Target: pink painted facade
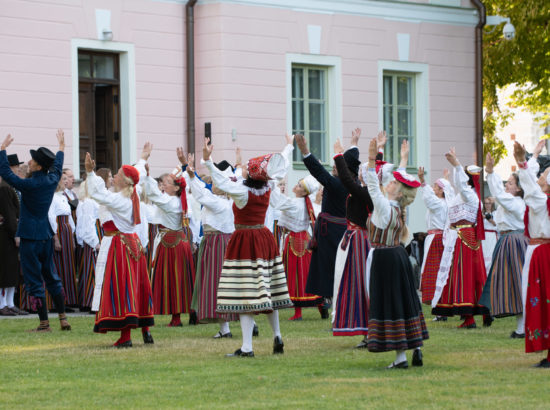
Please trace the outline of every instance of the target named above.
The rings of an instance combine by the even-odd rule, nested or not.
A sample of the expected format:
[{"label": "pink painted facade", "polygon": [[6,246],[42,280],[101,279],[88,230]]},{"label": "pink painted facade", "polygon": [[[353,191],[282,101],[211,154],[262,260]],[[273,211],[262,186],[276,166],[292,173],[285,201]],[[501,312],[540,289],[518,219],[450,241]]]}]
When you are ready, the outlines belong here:
[{"label": "pink painted facade", "polygon": [[[382,128],[381,77],[386,70],[411,73],[418,76],[416,110],[418,163],[427,167],[434,179],[440,175],[445,164],[442,154],[453,144],[464,162],[472,162],[475,150],[474,95],[474,33],[477,15],[470,1],[414,1],[409,4],[377,1],[263,1],[199,0],[195,7],[196,147],[199,156],[205,122],[212,122],[216,159],[226,158],[232,162],[235,148],[241,146],[244,158],[282,149],[285,132],[291,132],[290,71],[293,63],[330,66],[329,153],[335,139],[342,136],[348,144],[352,128],[361,127],[364,134],[359,147],[365,160],[368,140]],[[10,151],[17,152],[22,160],[28,160],[28,149],[40,144],[55,148],[55,128],[64,128],[68,142],[66,164],[75,168],[78,146],[78,76],[75,70],[75,53],[80,48],[121,52],[129,58],[121,67],[121,84],[124,76],[122,106],[123,162],[131,162],[138,156],[139,148],[147,140],[154,141],[155,151],[151,159],[153,175],[173,168],[175,146],[186,145],[185,22],[185,1],[117,0],[0,0],[0,132],[15,136],[15,144]],[[98,41],[98,9],[109,11],[113,41]],[[289,176],[290,184],[304,173],[297,168]]]}]

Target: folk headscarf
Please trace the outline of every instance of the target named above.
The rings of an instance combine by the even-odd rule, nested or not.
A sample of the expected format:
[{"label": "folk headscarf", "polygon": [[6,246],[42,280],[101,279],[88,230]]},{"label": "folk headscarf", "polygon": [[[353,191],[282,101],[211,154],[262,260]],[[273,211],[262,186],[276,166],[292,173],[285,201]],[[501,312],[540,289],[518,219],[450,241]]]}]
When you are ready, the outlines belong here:
[{"label": "folk headscarf", "polygon": [[139,197],[136,191],[136,187],[139,182],[139,174],[138,170],[134,167],[129,165],[123,165],[122,168],[124,175],[132,180],[133,184],[133,191],[130,198],[132,202],[132,206],[133,224],[137,225],[141,223],[140,214],[140,204]]}]

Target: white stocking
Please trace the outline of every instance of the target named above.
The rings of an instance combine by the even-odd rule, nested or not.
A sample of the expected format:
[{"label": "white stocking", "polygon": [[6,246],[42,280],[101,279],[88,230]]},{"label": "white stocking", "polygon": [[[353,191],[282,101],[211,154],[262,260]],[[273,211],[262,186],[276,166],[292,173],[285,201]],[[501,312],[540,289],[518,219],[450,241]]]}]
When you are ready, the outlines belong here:
[{"label": "white stocking", "polygon": [[223,336],[224,335],[230,332],[229,323],[230,322],[224,322],[220,323],[220,332]]},{"label": "white stocking", "polygon": [[271,313],[267,315],[270,324],[272,328],[274,338],[278,336],[280,337],[281,335],[279,324],[279,318],[278,311],[276,310]]},{"label": "white stocking", "polygon": [[6,293],[5,300],[6,305],[11,308],[14,307],[14,303],[15,287],[11,287],[6,289]]},{"label": "white stocking", "polygon": [[520,314],[516,316],[517,320],[517,326],[516,333],[519,334],[525,334],[525,326],[524,315],[522,314]]},{"label": "white stocking", "polygon": [[243,341],[241,349],[242,352],[250,352],[253,350],[252,343],[252,335],[254,324],[253,314],[239,314]]},{"label": "white stocking", "polygon": [[396,350],[396,358],[394,363],[398,364],[407,360],[405,352],[407,351],[403,350]]},{"label": "white stocking", "polygon": [[0,288],[0,309],[4,308],[6,305],[6,297],[7,289],[5,288]]}]

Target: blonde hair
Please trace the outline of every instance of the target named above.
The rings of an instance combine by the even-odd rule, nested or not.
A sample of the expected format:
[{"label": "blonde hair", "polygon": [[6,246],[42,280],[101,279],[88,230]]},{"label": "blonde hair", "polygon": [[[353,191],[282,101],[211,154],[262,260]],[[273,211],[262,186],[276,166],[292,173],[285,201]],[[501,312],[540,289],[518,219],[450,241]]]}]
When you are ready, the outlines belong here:
[{"label": "blonde hair", "polygon": [[127,186],[119,192],[125,197],[130,198],[133,192],[134,188],[134,184],[133,180],[125,175],[123,175],[123,180],[126,182]]},{"label": "blonde hair", "polygon": [[417,192],[417,188],[413,188],[406,185],[402,183],[399,183],[399,191],[402,195],[398,200],[400,206],[402,223],[402,229],[401,233],[400,240],[403,244],[408,239],[409,233],[406,223],[407,214],[406,209],[414,200]]},{"label": "blonde hair", "polygon": [[78,191],[78,198],[81,200],[83,200],[90,197],[89,196],[87,186],[87,180],[84,180],[80,185]]}]

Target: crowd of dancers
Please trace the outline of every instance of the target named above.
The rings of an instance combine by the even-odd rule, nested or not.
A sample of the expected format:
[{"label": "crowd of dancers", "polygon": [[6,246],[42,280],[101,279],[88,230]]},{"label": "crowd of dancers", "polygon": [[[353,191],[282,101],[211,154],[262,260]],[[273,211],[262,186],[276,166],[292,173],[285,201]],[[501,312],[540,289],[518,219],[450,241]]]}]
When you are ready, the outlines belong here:
[{"label": "crowd of dancers", "polygon": [[[408,368],[406,350],[412,350],[412,366],[423,366],[422,345],[428,334],[421,303],[431,306],[436,321],[460,315],[463,329],[477,328],[474,316],[482,314],[484,326],[490,326],[495,317],[517,316],[517,326],[510,337],[524,339],[526,352],[549,351],[538,367],[550,368],[550,169],[540,169],[537,158],[545,145],[541,142],[527,162],[525,148],[516,142],[513,153],[519,169],[504,184],[493,171],[494,162],[489,153],[486,158],[486,179],[497,210],[480,201],[480,166],[462,166],[453,147],[445,155],[452,168],[430,186],[423,167],[418,168],[418,180],[407,172],[409,144],[402,141],[399,165],[384,162],[385,132],[369,142],[367,161],[361,163],[358,146],[361,129],[352,131],[351,146],[346,150],[338,139],[334,145],[334,166],[331,173],[310,151],[303,135],[286,136],[283,151],[250,159],[244,164],[238,148],[233,166],[226,160],[213,162],[214,148],[206,138],[200,161],[208,172],[200,175],[196,172],[194,155],[175,150],[176,170],[151,178],[148,163],[154,147],[147,141],[137,164],[122,166],[119,170],[95,169],[95,161],[86,153],[85,173],[76,194],[72,171],[63,168],[64,134],[58,130],[59,151],[55,154],[43,147],[31,152],[27,175],[18,174],[19,159],[5,152],[14,139],[7,136],[0,149],[0,240],[3,262],[0,267],[0,315],[17,315],[29,310],[38,312],[40,323],[34,332],[51,332],[47,313],[55,307],[63,330],[71,330],[65,311],[67,306],[95,312],[94,333],[121,332],[115,347],[132,347],[131,330],[140,327],[144,343],[154,343],[150,329],[155,323],[155,315],[170,315],[169,327],[182,327],[181,314],[189,313],[191,323],[219,323],[216,339],[232,337],[230,322],[239,321],[242,332],[242,346],[227,356],[254,357],[252,337],[257,333],[256,314],[265,313],[273,333],[273,354],[285,353],[279,322],[278,309],[293,308],[292,322],[302,320],[302,308],[317,307],[322,318],[331,317],[333,336],[364,336],[358,347],[374,352],[396,351],[396,358],[387,368]],[[419,189],[427,210],[427,231],[418,282],[405,247],[411,236],[407,227],[407,208],[414,200]],[[296,145],[310,174],[293,187],[294,196],[287,195],[285,181]],[[13,302],[20,269],[23,274],[19,307]]]}]

